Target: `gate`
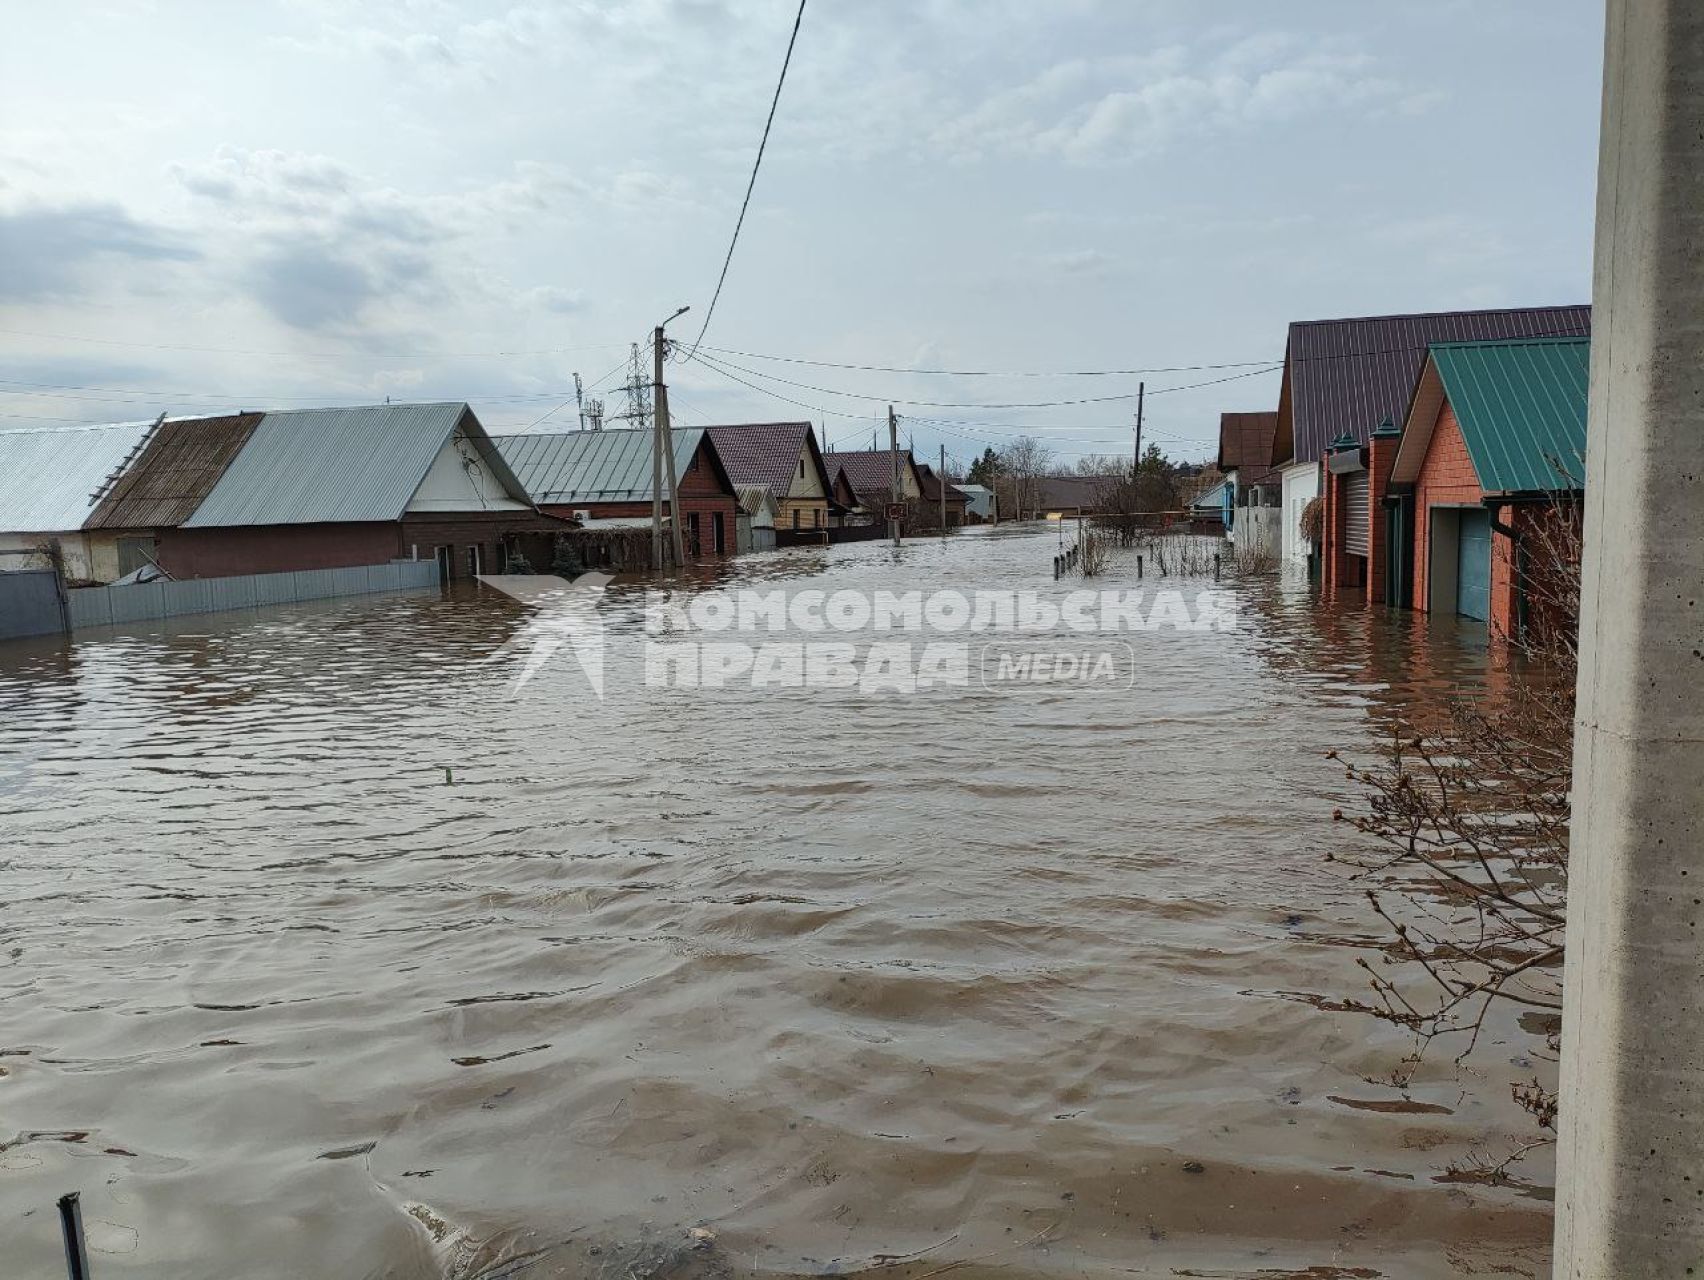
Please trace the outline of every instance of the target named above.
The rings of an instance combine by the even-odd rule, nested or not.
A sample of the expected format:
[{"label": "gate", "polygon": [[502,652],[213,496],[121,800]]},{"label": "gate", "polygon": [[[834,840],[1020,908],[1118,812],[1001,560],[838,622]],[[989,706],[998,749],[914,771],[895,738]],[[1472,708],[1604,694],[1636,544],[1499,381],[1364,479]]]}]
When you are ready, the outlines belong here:
[{"label": "gate", "polygon": [[1473,510],[1465,509],[1460,512],[1457,551],[1457,572],[1456,613],[1480,621],[1488,621],[1490,609],[1491,543],[1490,512],[1483,509]]},{"label": "gate", "polygon": [[0,640],[52,634],[67,630],[65,606],[58,574],[52,569],[0,571]]}]

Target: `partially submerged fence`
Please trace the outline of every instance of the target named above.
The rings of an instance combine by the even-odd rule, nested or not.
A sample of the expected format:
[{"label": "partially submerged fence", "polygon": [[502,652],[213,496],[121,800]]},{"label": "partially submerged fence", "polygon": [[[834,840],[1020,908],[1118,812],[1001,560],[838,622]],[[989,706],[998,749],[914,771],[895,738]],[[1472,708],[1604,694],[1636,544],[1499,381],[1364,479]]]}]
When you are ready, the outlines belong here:
[{"label": "partially submerged fence", "polygon": [[115,625],[321,599],[437,586],[441,575],[435,559],[351,567],[175,581],[165,580],[130,585],[82,588],[67,592],[69,628],[73,631],[94,626]]}]

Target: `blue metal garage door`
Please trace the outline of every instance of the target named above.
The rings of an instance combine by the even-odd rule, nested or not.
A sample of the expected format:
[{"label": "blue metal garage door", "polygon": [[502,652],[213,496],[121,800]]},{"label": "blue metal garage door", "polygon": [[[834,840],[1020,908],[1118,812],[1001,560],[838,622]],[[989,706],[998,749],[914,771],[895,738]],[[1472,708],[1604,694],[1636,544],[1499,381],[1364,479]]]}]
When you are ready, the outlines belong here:
[{"label": "blue metal garage door", "polygon": [[1490,514],[1486,509],[1460,511],[1457,574],[1457,613],[1481,621],[1488,621],[1491,569],[1491,541]]}]

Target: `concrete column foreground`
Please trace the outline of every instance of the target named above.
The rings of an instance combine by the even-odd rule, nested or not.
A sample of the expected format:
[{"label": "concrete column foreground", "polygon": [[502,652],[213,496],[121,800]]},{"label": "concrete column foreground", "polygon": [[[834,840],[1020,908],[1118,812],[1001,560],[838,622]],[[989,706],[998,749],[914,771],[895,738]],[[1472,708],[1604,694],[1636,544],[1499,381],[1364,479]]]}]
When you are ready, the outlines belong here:
[{"label": "concrete column foreground", "polygon": [[1575,762],[1554,1277],[1560,1280],[1653,1280],[1704,1275],[1704,0],[1609,0],[1596,250],[1578,713]]}]

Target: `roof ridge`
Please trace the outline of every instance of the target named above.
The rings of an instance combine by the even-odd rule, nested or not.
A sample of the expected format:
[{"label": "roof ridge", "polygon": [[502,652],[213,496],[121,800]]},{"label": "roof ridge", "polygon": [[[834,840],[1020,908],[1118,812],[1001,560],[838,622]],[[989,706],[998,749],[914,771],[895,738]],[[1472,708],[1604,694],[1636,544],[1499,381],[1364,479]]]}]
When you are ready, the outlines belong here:
[{"label": "roof ridge", "polygon": [[1383,321],[1410,321],[1449,317],[1524,314],[1545,311],[1590,310],[1591,302],[1570,303],[1507,307],[1455,309],[1432,311],[1353,316],[1290,321],[1291,328],[1306,326],[1367,323]]},{"label": "roof ridge", "polygon": [[1454,339],[1427,343],[1430,349],[1446,348],[1538,345],[1591,344],[1592,338],[1591,334],[1552,334],[1548,335],[1519,336],[1483,339]]}]

